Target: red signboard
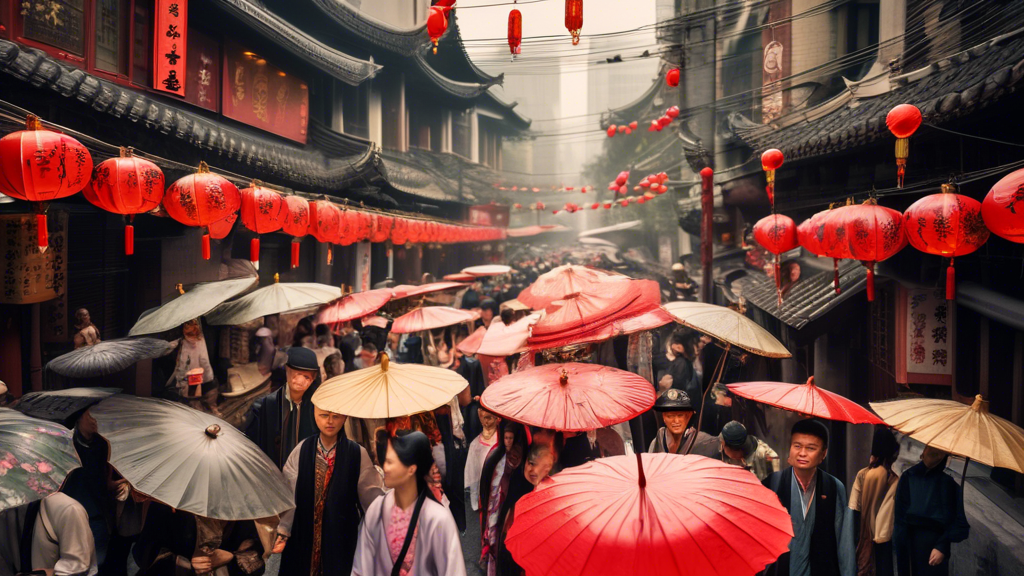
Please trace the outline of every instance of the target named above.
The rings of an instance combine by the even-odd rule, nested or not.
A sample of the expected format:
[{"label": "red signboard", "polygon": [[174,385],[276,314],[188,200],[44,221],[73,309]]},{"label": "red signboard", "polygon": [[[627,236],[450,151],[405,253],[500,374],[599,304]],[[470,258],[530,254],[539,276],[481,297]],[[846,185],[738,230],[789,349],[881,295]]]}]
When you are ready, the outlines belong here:
[{"label": "red signboard", "polygon": [[185,100],[189,103],[214,112],[219,112],[221,81],[221,63],[220,42],[216,39],[203,33],[197,29],[192,29],[189,35],[189,47],[187,61]]},{"label": "red signboard", "polygon": [[507,227],[509,220],[509,207],[505,205],[486,204],[482,205],[471,206],[469,210],[469,223],[474,225],[500,227]]},{"label": "red signboard", "polygon": [[186,74],[187,18],[187,0],[155,0],[154,31],[154,68],[153,87],[159,90],[181,96],[185,95]]},{"label": "red signboard", "polygon": [[222,92],[222,115],[301,143],[306,143],[309,108],[307,83],[269,64],[263,57],[226,40],[224,47],[225,57]]}]

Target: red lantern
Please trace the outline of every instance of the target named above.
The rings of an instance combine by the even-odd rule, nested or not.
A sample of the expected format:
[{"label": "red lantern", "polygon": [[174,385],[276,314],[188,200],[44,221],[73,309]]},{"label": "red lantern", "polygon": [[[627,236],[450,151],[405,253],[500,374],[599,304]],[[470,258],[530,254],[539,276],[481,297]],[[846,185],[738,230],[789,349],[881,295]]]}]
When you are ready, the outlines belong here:
[{"label": "red lantern", "polygon": [[617,126],[613,124],[609,126],[606,132],[607,132],[607,136],[610,138],[614,137],[617,131]]},{"label": "red lantern", "polygon": [[309,203],[309,225],[308,232],[318,241],[322,243],[330,243],[337,238],[340,225],[340,221],[341,211],[332,203],[326,200],[319,200]]},{"label": "red lantern", "polygon": [[371,238],[371,241],[375,243],[380,243],[388,241],[390,238],[395,219],[392,217],[384,215],[375,215],[376,225]]},{"label": "red lantern", "polygon": [[131,149],[122,147],[120,151],[120,157],[106,160],[95,167],[91,183],[83,189],[83,194],[90,203],[106,211],[126,216],[125,237],[125,255],[134,254],[134,230],[132,222],[135,215],[148,212],[159,206],[164,196],[165,186],[164,174],[155,164],[147,160],[133,157]]},{"label": "red lantern", "polygon": [[658,123],[662,128],[668,125],[672,122],[671,118],[667,116],[663,116],[658,119]]},{"label": "red lantern", "polygon": [[672,106],[666,110],[665,115],[671,119],[677,118],[680,114],[680,109],[676,106]]},{"label": "red lantern", "polygon": [[447,11],[451,8],[442,6],[430,6],[426,26],[430,38],[433,44],[433,54],[437,53],[438,40],[444,35],[448,27]]},{"label": "red lantern", "polygon": [[886,260],[901,250],[906,244],[906,236],[904,232],[904,218],[900,212],[877,205],[873,198],[864,204],[844,207],[837,218],[837,225],[842,226],[848,247],[849,257],[860,261],[867,269],[867,299],[874,302],[874,263]]},{"label": "red lantern", "polygon": [[666,82],[668,86],[673,87],[678,87],[680,80],[680,71],[677,67],[669,70],[666,74]]},{"label": "red lantern", "polygon": [[629,176],[629,171],[621,171],[618,175],[615,181],[616,184],[621,187],[627,184]]},{"label": "red lantern", "polygon": [[297,268],[299,264],[300,249],[301,243],[300,239],[308,233],[309,223],[309,202],[301,197],[288,195],[284,199],[288,213],[282,225],[282,230],[286,233],[295,237],[297,239],[291,242],[291,268]]},{"label": "red lantern", "polygon": [[593,210],[597,210],[602,205],[598,202],[596,202],[591,205],[591,209]]},{"label": "red lantern", "polygon": [[254,181],[251,186],[240,191],[241,200],[240,209],[241,221],[246,228],[256,233],[256,237],[252,238],[250,242],[250,261],[258,268],[260,245],[259,235],[274,232],[280,230],[289,215],[287,205],[281,195],[272,190],[264,188]]},{"label": "red lantern", "polygon": [[580,38],[580,34],[583,24],[583,0],[566,0],[565,5],[565,25],[571,36],[573,45],[578,45]]},{"label": "red lantern", "polygon": [[80,142],[69,136],[56,132],[42,129],[38,117],[28,114],[25,130],[11,133],[0,139],[0,192],[15,199],[32,202],[37,214],[37,246],[44,251],[48,245],[48,235],[45,210],[45,203],[78,193],[88,184],[93,168],[93,163],[90,153]]},{"label": "red lantern", "polygon": [[237,212],[229,214],[226,218],[208,225],[210,238],[219,240],[228,236],[232,230],[239,216]]},{"label": "red lantern", "polygon": [[163,205],[169,216],[175,220],[188,226],[207,227],[202,240],[202,255],[204,259],[210,259],[210,225],[225,219],[232,213],[237,212],[240,206],[240,193],[236,186],[224,178],[210,172],[205,162],[201,162],[196,173],[182,177],[172,184],[168,189],[163,200]]},{"label": "red lantern", "polygon": [[905,220],[907,240],[918,250],[950,259],[946,279],[946,297],[948,301],[955,298],[955,276],[954,261],[955,257],[972,253],[981,247],[989,238],[989,230],[985,225],[983,214],[985,207],[980,203],[972,198],[955,193],[956,187],[952,184],[943,184],[941,193],[923,197],[911,205],[905,213]]},{"label": "red lantern", "polygon": [[650,125],[648,129],[649,132],[660,131],[661,127],[657,120],[651,121]]},{"label": "red lantern", "polygon": [[775,171],[782,165],[784,160],[783,153],[777,149],[769,149],[761,154],[762,167],[766,174],[767,182],[766,191],[771,205],[774,209],[774,193]]},{"label": "red lantern", "polygon": [[832,258],[834,262],[834,286],[836,294],[841,294],[839,279],[838,260],[852,257],[846,236],[847,230],[842,224],[844,211],[851,206],[845,205],[828,211],[822,219],[823,230],[821,236],[820,246],[824,256]]},{"label": "red lantern", "polygon": [[508,25],[508,42],[513,61],[515,60],[515,56],[521,53],[522,29],[522,16],[519,10],[513,9],[509,12]]},{"label": "red lantern", "polygon": [[760,245],[775,256],[775,280],[778,297],[778,304],[781,308],[782,301],[781,288],[781,270],[779,258],[780,254],[790,251],[798,246],[796,225],[792,219],[787,216],[776,214],[772,214],[758,221],[753,228],[754,238]]},{"label": "red lantern", "polygon": [[629,127],[631,130],[635,130],[637,128],[638,124],[638,122],[636,121],[632,121],[631,123],[630,121]]},{"label": "red lantern", "polygon": [[922,113],[917,107],[910,104],[900,104],[892,109],[887,115],[886,120],[887,128],[897,137],[895,152],[897,163],[897,172],[898,188],[903,187],[906,164],[909,153],[909,137],[914,134],[921,124],[922,120]]},{"label": "red lantern", "polygon": [[606,209],[611,209],[614,203],[610,202],[607,201],[603,203],[603,208]]},{"label": "red lantern", "polygon": [[408,227],[409,221],[404,218],[396,218],[394,220],[394,225],[391,231],[391,241],[393,245],[401,246],[408,242]]},{"label": "red lantern", "polygon": [[817,256],[825,256],[822,242],[824,234],[824,218],[829,214],[829,210],[825,210],[817,213],[810,218],[806,220],[798,226],[798,239],[801,246],[809,252]]},{"label": "red lantern", "polygon": [[1024,205],[1018,205],[1024,198],[1024,169],[1020,169],[1007,175],[995,184],[983,200],[981,210],[985,225],[994,234],[1015,243],[1024,243]]}]

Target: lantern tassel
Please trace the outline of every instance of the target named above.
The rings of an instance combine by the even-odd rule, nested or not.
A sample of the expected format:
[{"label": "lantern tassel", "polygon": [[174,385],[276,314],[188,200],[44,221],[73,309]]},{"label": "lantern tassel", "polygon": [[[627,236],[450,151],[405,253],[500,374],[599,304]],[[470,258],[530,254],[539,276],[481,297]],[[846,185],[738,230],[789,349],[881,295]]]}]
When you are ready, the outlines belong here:
[{"label": "lantern tassel", "polygon": [[205,260],[209,260],[211,257],[210,232],[207,230],[202,237],[202,258]]},{"label": "lantern tassel", "polygon": [[259,267],[260,241],[258,237],[256,237],[251,239],[250,244],[250,260],[254,266],[258,271]]},{"label": "lantern tassel", "polygon": [[327,260],[327,264],[329,265],[333,265],[333,247],[330,245],[328,245]]},{"label": "lantern tassel", "polygon": [[132,224],[126,224],[125,229],[125,235],[124,239],[125,245],[125,255],[134,255],[134,228]]},{"label": "lantern tassel", "polygon": [[41,252],[45,252],[48,247],[48,237],[47,218],[45,213],[36,213],[37,233],[37,243]]},{"label": "lantern tassel", "polygon": [[903,188],[904,184],[904,179],[907,161],[909,154],[909,138],[898,138],[896,141],[895,152],[897,167],[897,188]]},{"label": "lantern tassel", "polygon": [[299,266],[300,246],[300,242],[291,242],[291,268],[296,268]]},{"label": "lantern tassel", "polygon": [[954,300],[956,292],[955,283],[955,271],[952,258],[946,272],[946,300]]},{"label": "lantern tassel", "polygon": [[873,302],[875,299],[875,289],[874,280],[875,276],[874,271],[874,263],[873,262],[867,263],[865,265],[867,269],[867,283],[866,287],[867,293],[867,298],[869,302]]},{"label": "lantern tassel", "polygon": [[767,195],[773,210],[774,210],[774,192],[775,170],[767,170],[766,173],[767,185],[766,189]]},{"label": "lantern tassel", "polygon": [[777,305],[780,310],[782,306],[781,275],[781,269],[779,257],[777,253],[775,256],[775,262],[774,266],[775,270],[775,280],[777,292]]},{"label": "lantern tassel", "polygon": [[834,259],[834,288],[837,295],[841,293],[839,275],[838,263],[838,259]]}]

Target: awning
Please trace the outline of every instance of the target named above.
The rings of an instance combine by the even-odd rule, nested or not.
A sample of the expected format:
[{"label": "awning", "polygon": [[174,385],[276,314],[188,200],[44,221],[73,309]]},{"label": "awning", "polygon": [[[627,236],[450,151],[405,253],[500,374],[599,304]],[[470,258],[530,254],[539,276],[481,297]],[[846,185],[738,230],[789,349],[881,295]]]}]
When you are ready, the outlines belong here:
[{"label": "awning", "polygon": [[970,309],[985,317],[1024,332],[1024,302],[994,291],[972,282],[959,282],[957,286],[956,300],[958,304]]},{"label": "awning", "polygon": [[814,269],[809,263],[799,260],[806,275],[796,282],[785,297],[781,308],[779,308],[774,280],[762,274],[751,274],[735,281],[733,291],[744,297],[748,302],[793,328],[799,330],[813,321],[822,317],[842,302],[865,289],[866,285],[866,269],[858,263],[847,261],[840,262],[840,281],[841,293],[837,295],[832,284],[834,274],[832,270],[813,273]]}]

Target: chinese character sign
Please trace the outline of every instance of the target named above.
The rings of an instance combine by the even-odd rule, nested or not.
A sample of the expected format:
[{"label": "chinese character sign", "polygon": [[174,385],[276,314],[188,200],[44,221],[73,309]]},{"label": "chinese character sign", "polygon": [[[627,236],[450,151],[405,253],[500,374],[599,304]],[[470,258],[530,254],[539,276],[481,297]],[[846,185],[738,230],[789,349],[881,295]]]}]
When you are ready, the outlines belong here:
[{"label": "chinese character sign", "polygon": [[222,93],[222,113],[228,117],[258,128],[301,143],[306,143],[309,110],[308,87],[302,80],[270,64],[260,55],[247,50],[227,40],[224,47],[225,52]]},{"label": "chinese character sign", "polygon": [[49,248],[41,253],[36,245],[36,220],[33,214],[14,214],[0,215],[0,251],[4,256],[4,262],[0,303],[11,304],[27,304],[43,302],[56,298],[65,292],[67,262],[67,231],[68,215],[66,211],[50,210],[48,214],[49,226]]},{"label": "chinese character sign", "polygon": [[158,90],[185,97],[186,71],[187,17],[187,8],[188,0],[155,0],[154,33],[154,70],[153,86]]},{"label": "chinese character sign", "polygon": [[900,344],[903,351],[899,360],[899,381],[903,383],[952,384],[952,362],[955,351],[954,336],[955,332],[954,319],[949,303],[941,289],[901,289],[900,294],[900,317],[898,321]]}]

